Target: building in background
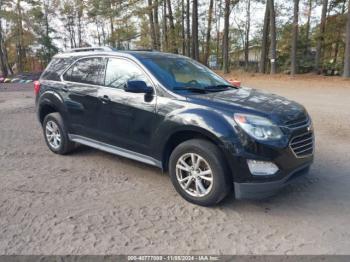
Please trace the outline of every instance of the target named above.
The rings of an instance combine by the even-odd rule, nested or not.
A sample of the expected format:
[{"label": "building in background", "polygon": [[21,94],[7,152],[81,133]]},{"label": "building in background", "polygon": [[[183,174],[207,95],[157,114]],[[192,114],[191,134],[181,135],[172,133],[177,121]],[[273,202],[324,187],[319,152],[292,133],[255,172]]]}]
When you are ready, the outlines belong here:
[{"label": "building in background", "polygon": [[[258,66],[260,61],[261,53],[261,46],[257,45],[255,45],[249,47],[248,60],[248,67],[250,71],[258,71]],[[243,49],[235,49],[237,50],[232,50],[230,53],[231,66],[234,67],[240,67],[244,68],[245,64],[245,50]]]}]

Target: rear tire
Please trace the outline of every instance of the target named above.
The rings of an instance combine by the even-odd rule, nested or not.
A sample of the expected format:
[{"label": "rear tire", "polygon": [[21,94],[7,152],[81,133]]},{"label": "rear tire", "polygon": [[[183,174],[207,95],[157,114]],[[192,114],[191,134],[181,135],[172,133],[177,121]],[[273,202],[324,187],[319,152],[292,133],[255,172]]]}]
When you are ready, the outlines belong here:
[{"label": "rear tire", "polygon": [[210,206],[218,203],[225,198],[232,187],[233,182],[229,178],[227,165],[221,152],[217,146],[207,140],[199,139],[192,139],[178,145],[171,154],[169,162],[169,173],[173,184],[176,190],[183,198],[192,203],[203,206]]},{"label": "rear tire", "polygon": [[68,153],[72,151],[75,147],[75,143],[70,141],[68,137],[68,133],[62,117],[59,113],[52,113],[45,116],[43,123],[43,131],[45,140],[47,145],[52,152],[63,155]]}]

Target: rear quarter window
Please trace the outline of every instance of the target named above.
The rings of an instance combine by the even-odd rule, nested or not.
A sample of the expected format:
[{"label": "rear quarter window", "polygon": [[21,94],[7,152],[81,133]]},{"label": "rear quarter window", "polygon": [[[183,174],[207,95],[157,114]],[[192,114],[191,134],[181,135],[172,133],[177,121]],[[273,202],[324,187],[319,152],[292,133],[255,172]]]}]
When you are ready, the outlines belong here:
[{"label": "rear quarter window", "polygon": [[59,81],[61,80],[60,77],[61,75],[68,66],[73,62],[72,59],[64,58],[55,58],[57,59],[53,59],[46,69],[41,77],[42,79],[47,80]]}]

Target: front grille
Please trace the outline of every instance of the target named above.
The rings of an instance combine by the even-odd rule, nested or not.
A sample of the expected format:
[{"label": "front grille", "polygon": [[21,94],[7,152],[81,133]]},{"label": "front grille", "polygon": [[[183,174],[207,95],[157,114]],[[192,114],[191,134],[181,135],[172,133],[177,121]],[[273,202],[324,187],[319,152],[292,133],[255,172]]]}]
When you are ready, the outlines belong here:
[{"label": "front grille", "polygon": [[290,121],[288,121],[285,123],[285,127],[292,129],[296,129],[304,126],[308,124],[309,124],[309,118],[306,116],[304,116]]},{"label": "front grille", "polygon": [[313,154],[314,148],[314,137],[312,132],[308,132],[301,135],[296,136],[292,138],[290,143],[290,147],[295,155],[297,157],[302,158],[300,157],[305,157]]}]

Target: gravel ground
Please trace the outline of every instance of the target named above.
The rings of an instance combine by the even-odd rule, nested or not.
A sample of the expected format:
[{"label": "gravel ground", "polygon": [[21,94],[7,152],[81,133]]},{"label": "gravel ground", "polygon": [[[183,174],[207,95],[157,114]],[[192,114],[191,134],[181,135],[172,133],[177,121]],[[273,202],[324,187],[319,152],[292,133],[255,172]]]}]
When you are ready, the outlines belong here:
[{"label": "gravel ground", "polygon": [[30,86],[0,85],[0,254],[191,254],[350,254],[350,123],[350,82],[334,78],[304,77],[293,79],[286,77],[271,77],[241,75],[244,84],[277,93],[300,102],[306,106],[313,118],[316,132],[316,159],[309,176],[301,179],[276,196],[265,201],[235,201],[231,194],[219,207],[204,208],[187,203],[175,192],[168,177],[155,168],[83,146],[69,156],[59,156],[50,152],[45,143],[34,113],[33,92]]}]

